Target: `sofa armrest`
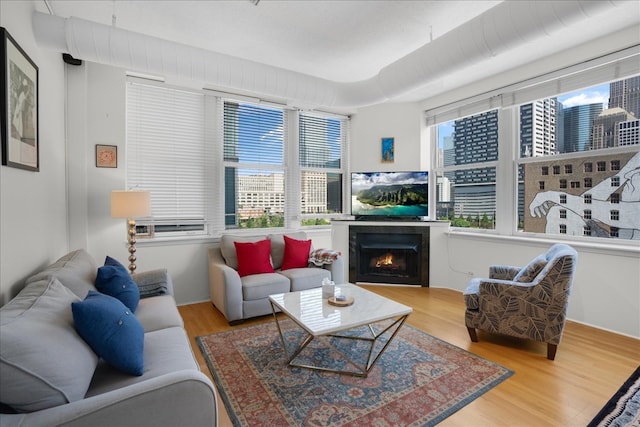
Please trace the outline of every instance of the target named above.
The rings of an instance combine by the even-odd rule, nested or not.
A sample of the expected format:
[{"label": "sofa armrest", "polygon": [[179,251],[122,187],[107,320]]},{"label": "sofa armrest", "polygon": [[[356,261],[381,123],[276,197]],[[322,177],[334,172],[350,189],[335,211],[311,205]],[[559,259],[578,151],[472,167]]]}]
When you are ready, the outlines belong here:
[{"label": "sofa armrest", "polygon": [[338,284],[345,284],[344,258],[339,254],[338,257],[330,264],[326,264],[321,267],[328,270],[331,272],[331,280]]},{"label": "sofa armrest", "polygon": [[508,265],[492,265],[489,269],[489,278],[493,279],[508,280],[512,280],[518,273],[521,269],[521,267],[512,266]]},{"label": "sofa armrest", "polygon": [[228,322],[231,322],[243,319],[243,301],[242,284],[238,272],[226,264],[218,247],[208,249],[208,260],[209,282],[210,298],[215,307],[222,312]]},{"label": "sofa armrest", "polygon": [[132,277],[136,284],[137,284],[140,291],[140,297],[143,298],[160,295],[174,295],[173,285],[171,277],[168,273],[167,269],[157,269],[134,274]]},{"label": "sofa armrest", "polygon": [[52,408],[25,414],[3,414],[0,418],[0,426],[80,426],[102,427],[132,425],[140,427],[148,426],[153,427],[161,425],[185,425],[187,419],[189,425],[211,427],[217,425],[218,413],[216,391],[207,376],[197,370],[183,370],[157,377],[102,394]]}]

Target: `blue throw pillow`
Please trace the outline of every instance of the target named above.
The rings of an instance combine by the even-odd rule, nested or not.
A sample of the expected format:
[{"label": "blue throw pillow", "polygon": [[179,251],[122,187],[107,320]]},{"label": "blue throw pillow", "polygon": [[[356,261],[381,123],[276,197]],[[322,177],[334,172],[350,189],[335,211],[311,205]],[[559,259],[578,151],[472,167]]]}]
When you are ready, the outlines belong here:
[{"label": "blue throw pillow", "polygon": [[83,301],[71,303],[75,327],[79,335],[86,341],[96,354],[118,370],[130,374],[139,376],[143,374],[143,361],[144,331],[139,321],[125,305],[116,298],[91,290]]},{"label": "blue throw pillow", "polygon": [[140,299],[140,293],[137,285],[132,278],[128,270],[120,263],[111,257],[107,256],[103,267],[98,268],[95,284],[96,288],[103,293],[115,297],[125,304],[133,313],[136,310]]}]

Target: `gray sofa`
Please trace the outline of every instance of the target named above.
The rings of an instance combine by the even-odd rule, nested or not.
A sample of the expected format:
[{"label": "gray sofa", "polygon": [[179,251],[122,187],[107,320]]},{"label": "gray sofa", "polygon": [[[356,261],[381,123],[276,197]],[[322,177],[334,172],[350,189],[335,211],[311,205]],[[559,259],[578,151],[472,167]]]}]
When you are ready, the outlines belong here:
[{"label": "gray sofa", "polygon": [[[253,235],[222,235],[219,247],[213,247],[208,250],[209,282],[211,302],[225,317],[230,324],[238,323],[245,319],[273,313],[268,300],[268,295],[320,287],[324,278],[329,278],[337,284],[345,283],[344,262],[342,256],[334,253],[329,261],[318,266],[310,262],[306,267],[281,270],[285,248],[284,235],[299,240],[307,239],[306,233],[302,232]],[[253,274],[241,277],[238,272],[238,261],[234,242],[257,242],[268,238],[271,242],[271,263],[276,272],[270,273]]]},{"label": "gray sofa", "polygon": [[93,258],[84,250],[77,250],[66,255],[50,266],[27,279],[23,290],[0,309],[0,400],[2,407],[0,426],[208,426],[217,426],[217,405],[216,392],[208,377],[200,371],[173,296],[173,285],[165,269],[139,273],[133,276],[140,290],[140,300],[133,314],[143,328],[143,374],[139,376],[123,373],[99,358],[75,330],[71,303],[82,301],[93,290],[98,266]]}]

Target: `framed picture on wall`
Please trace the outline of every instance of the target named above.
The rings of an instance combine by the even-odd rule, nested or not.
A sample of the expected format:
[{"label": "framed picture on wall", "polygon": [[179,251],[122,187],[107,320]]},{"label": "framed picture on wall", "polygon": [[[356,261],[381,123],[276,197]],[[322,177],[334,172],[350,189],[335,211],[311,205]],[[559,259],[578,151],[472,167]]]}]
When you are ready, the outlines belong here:
[{"label": "framed picture on wall", "polygon": [[383,137],[381,140],[381,161],[385,163],[394,163],[394,137]]},{"label": "framed picture on wall", "polygon": [[117,168],[117,146],[113,145],[104,145],[96,144],[96,167],[107,168]]},{"label": "framed picture on wall", "polygon": [[0,82],[0,99],[2,100],[0,124],[1,133],[2,161],[3,165],[34,171],[39,171],[39,135],[38,122],[39,118],[38,109],[39,104],[38,93],[39,87],[37,66],[11,36],[5,28],[0,27],[0,57],[2,61],[2,82]]}]

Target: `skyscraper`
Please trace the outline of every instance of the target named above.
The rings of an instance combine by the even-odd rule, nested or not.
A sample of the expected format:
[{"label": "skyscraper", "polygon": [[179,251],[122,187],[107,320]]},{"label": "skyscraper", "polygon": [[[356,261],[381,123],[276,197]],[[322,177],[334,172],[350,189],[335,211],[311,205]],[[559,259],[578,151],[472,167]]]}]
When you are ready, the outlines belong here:
[{"label": "skyscraper", "polygon": [[621,108],[632,114],[636,118],[640,118],[640,76],[637,76],[626,79],[610,83],[610,87],[609,108]]},{"label": "skyscraper", "polygon": [[563,109],[564,140],[560,152],[574,152],[585,151],[589,149],[591,145],[592,136],[591,135],[593,122],[603,110],[603,105],[599,103],[592,104],[578,105]]},{"label": "skyscraper", "polygon": [[537,157],[553,154],[557,153],[556,140],[557,98],[546,98],[520,107],[520,153],[521,157]]}]

